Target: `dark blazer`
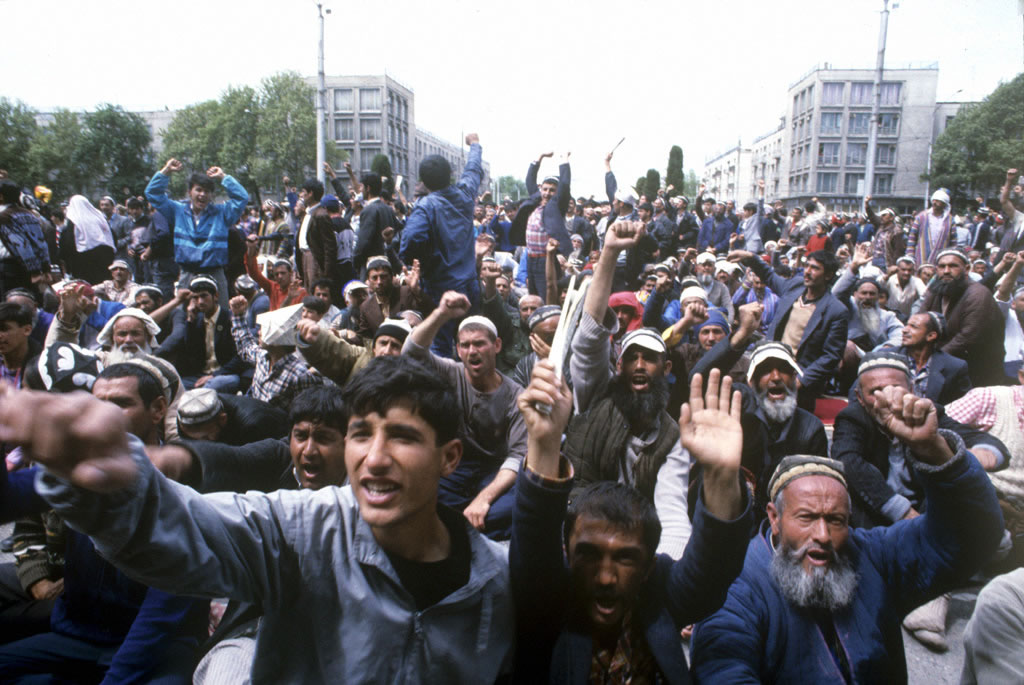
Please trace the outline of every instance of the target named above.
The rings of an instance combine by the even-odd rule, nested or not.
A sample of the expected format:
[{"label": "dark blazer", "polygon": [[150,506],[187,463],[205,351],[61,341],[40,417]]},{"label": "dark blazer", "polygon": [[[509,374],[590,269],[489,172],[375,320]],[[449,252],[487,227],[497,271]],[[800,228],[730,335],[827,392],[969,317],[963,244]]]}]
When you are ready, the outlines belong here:
[{"label": "dark blazer", "polygon": [[376,200],[366,205],[360,215],[360,219],[353,259],[353,265],[357,272],[361,272],[369,258],[375,256],[386,256],[386,246],[382,233],[385,228],[397,226],[394,213],[390,206],[381,200]]},{"label": "dark blazer", "polygon": [[[1004,379],[1003,361],[1004,357],[1004,334],[1005,320],[991,292],[981,283],[969,282],[967,288],[960,297],[950,302],[945,313],[950,338],[940,349],[950,355],[966,360],[971,381],[975,387],[1001,384]],[[942,311],[942,300],[929,290],[922,299],[921,312]]]},{"label": "dark blazer", "polygon": [[[803,372],[801,382],[804,387],[819,392],[837,368],[846,346],[849,314],[846,307],[827,289],[825,293],[817,302],[816,308],[805,329],[796,353],[797,361]],[[805,290],[802,275],[787,279],[778,276],[771,267],[758,257],[745,262],[771,290],[779,296],[775,316],[768,330],[768,337],[773,340],[781,340],[792,308]]]},{"label": "dark blazer", "polygon": [[1019,239],[1014,232],[1013,215],[1007,218],[1005,231],[1000,242],[1000,248],[997,260],[993,263],[998,263],[1007,252],[1019,252],[1024,251],[1024,232]]},{"label": "dark blazer", "polygon": [[[853,506],[851,525],[859,527],[869,527],[893,523],[882,512],[882,508],[896,493],[886,481],[890,466],[889,460],[890,438],[859,402],[852,402],[836,416],[834,425],[832,457],[843,462]],[[950,430],[962,437],[968,450],[974,446],[983,444],[993,447],[1002,453],[1004,465],[1010,460],[1008,450],[998,438],[987,433],[964,425],[948,417],[941,405],[937,405],[939,428]],[[911,467],[912,487],[923,493],[924,489],[919,475]]]},{"label": "dark blazer", "polygon": [[[182,377],[202,375],[207,356],[204,325],[205,316],[201,313],[192,324],[188,322],[183,307],[174,312],[174,328],[172,332],[156,352],[157,356],[167,359],[173,363]],[[249,366],[238,356],[231,330],[231,314],[221,307],[215,326],[214,339],[215,355],[221,368],[213,375],[239,374]]]},{"label": "dark blazer", "polygon": [[[425,316],[433,310],[434,304],[421,288],[417,293],[405,285],[392,288],[390,300],[390,313],[393,318],[401,311],[410,309],[418,311]],[[353,329],[365,340],[372,339],[377,329],[385,319],[383,312],[374,294],[371,292],[352,318]]]},{"label": "dark blazer", "polygon": [[[564,163],[559,166],[559,183],[555,202],[549,202],[545,205],[542,216],[543,227],[549,236],[558,240],[560,253],[564,256],[568,256],[572,250],[570,235],[566,229],[565,216],[571,196],[570,188],[571,174],[569,163]],[[540,204],[540,195],[537,177],[539,166],[538,162],[531,162],[525,181],[530,197],[521,204],[509,230],[509,239],[513,245],[526,245],[526,227],[529,217]]]},{"label": "dark blazer", "polygon": [[968,365],[965,361],[939,350],[934,350],[928,362],[928,377],[925,397],[939,404],[948,404],[963,396],[971,390],[972,386],[968,371]]}]

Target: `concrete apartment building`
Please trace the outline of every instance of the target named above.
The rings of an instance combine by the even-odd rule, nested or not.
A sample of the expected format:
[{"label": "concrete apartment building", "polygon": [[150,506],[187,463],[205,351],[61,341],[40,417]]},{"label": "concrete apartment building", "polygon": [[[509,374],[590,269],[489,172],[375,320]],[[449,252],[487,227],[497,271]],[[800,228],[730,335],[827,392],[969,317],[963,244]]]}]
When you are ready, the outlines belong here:
[{"label": "concrete apartment building", "polygon": [[[461,174],[466,159],[462,142],[454,143],[416,127],[415,118],[415,95],[413,91],[388,75],[371,75],[367,76],[329,76],[325,78],[326,90],[327,137],[334,140],[337,146],[347,152],[354,169],[367,172],[375,155],[384,154],[388,156],[395,174],[404,176],[403,190],[408,197],[414,186],[421,158],[431,154],[440,154],[448,160],[456,178]],[[490,166],[485,160],[482,186],[490,185]],[[316,88],[316,78],[306,78],[307,83]]]},{"label": "concrete apartment building", "polygon": [[[768,198],[781,198],[791,207],[817,197],[832,211],[859,211],[864,194],[875,196],[878,204],[893,207],[902,214],[922,209],[929,187],[920,177],[928,169],[931,145],[964,103],[936,102],[938,68],[935,64],[919,68],[885,69],[882,87],[874,186],[868,193],[864,183],[873,95],[874,69],[833,69],[827,64],[809,71],[788,88],[785,113],[776,129],[754,139],[752,145],[739,145],[707,161],[702,176],[710,188],[722,178],[719,194],[740,204],[755,197],[757,179],[765,178]],[[744,158],[749,159],[749,169],[730,172],[731,163],[741,164]],[[731,178],[736,184],[736,194],[729,192]]]}]

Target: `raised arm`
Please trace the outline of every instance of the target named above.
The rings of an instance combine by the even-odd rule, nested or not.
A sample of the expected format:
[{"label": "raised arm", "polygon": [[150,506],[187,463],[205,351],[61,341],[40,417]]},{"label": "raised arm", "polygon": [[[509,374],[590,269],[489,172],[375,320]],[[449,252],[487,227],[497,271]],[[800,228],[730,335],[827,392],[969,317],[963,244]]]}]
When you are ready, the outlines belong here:
[{"label": "raised arm", "polygon": [[1000,201],[1003,212],[1007,221],[1011,220],[1015,214],[1016,210],[1013,204],[1010,200],[1010,192],[1015,183],[1019,174],[1018,169],[1012,168],[1007,170],[1006,177],[1006,182],[1001,189],[1000,197]]},{"label": "raised arm", "polygon": [[457,185],[460,190],[471,198],[475,198],[478,189],[483,175],[482,162],[482,148],[479,142],[479,136],[475,133],[470,133],[465,138],[465,142],[470,148],[465,167]]}]

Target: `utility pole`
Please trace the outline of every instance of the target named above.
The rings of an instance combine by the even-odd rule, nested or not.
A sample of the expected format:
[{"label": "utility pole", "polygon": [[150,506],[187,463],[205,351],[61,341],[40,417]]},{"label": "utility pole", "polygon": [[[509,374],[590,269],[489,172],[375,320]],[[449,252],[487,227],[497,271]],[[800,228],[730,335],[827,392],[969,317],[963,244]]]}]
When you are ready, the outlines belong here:
[{"label": "utility pole", "polygon": [[326,88],[325,81],[324,50],[324,12],[322,2],[317,3],[319,19],[318,70],[318,78],[315,113],[316,119],[316,175],[321,183],[326,183],[326,173],[324,169],[325,155]]},{"label": "utility pole", "polygon": [[876,68],[871,119],[869,126],[869,136],[864,184],[864,196],[873,195],[873,185],[879,126],[881,99],[881,94],[884,66],[884,60],[889,12],[889,0],[883,0],[883,8],[881,15]]}]

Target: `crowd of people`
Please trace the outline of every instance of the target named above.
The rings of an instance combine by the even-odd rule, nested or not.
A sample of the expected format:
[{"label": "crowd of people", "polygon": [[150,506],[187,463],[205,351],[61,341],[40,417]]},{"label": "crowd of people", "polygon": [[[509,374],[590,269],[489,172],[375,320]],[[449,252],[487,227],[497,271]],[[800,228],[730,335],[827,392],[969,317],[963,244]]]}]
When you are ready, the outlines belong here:
[{"label": "crowd of people", "polygon": [[766,197],[762,179],[753,198],[685,197],[670,185],[647,197],[620,187],[607,154],[604,198],[572,197],[569,153],[553,168],[544,152],[526,169],[527,198],[517,203],[480,193],[482,147],[474,133],[460,178],[440,155],[424,158],[412,200],[393,179],[324,167],[331,188],[312,178],[256,205],[240,182],[217,166],[190,174],[179,198],[169,188],[184,163],[169,159],[138,196],[50,203],[0,170],[0,468],[0,520],[13,523],[13,563],[0,564],[0,678],[5,682],[594,682],[906,682],[903,629],[934,650],[945,650],[949,592],[989,580],[966,632],[964,682],[1015,682],[1024,672],[1024,377],[1024,197],[1012,168],[998,199],[980,196],[957,208],[944,188],[914,217],[865,201],[862,213],[831,212],[817,197],[800,207]]}]

